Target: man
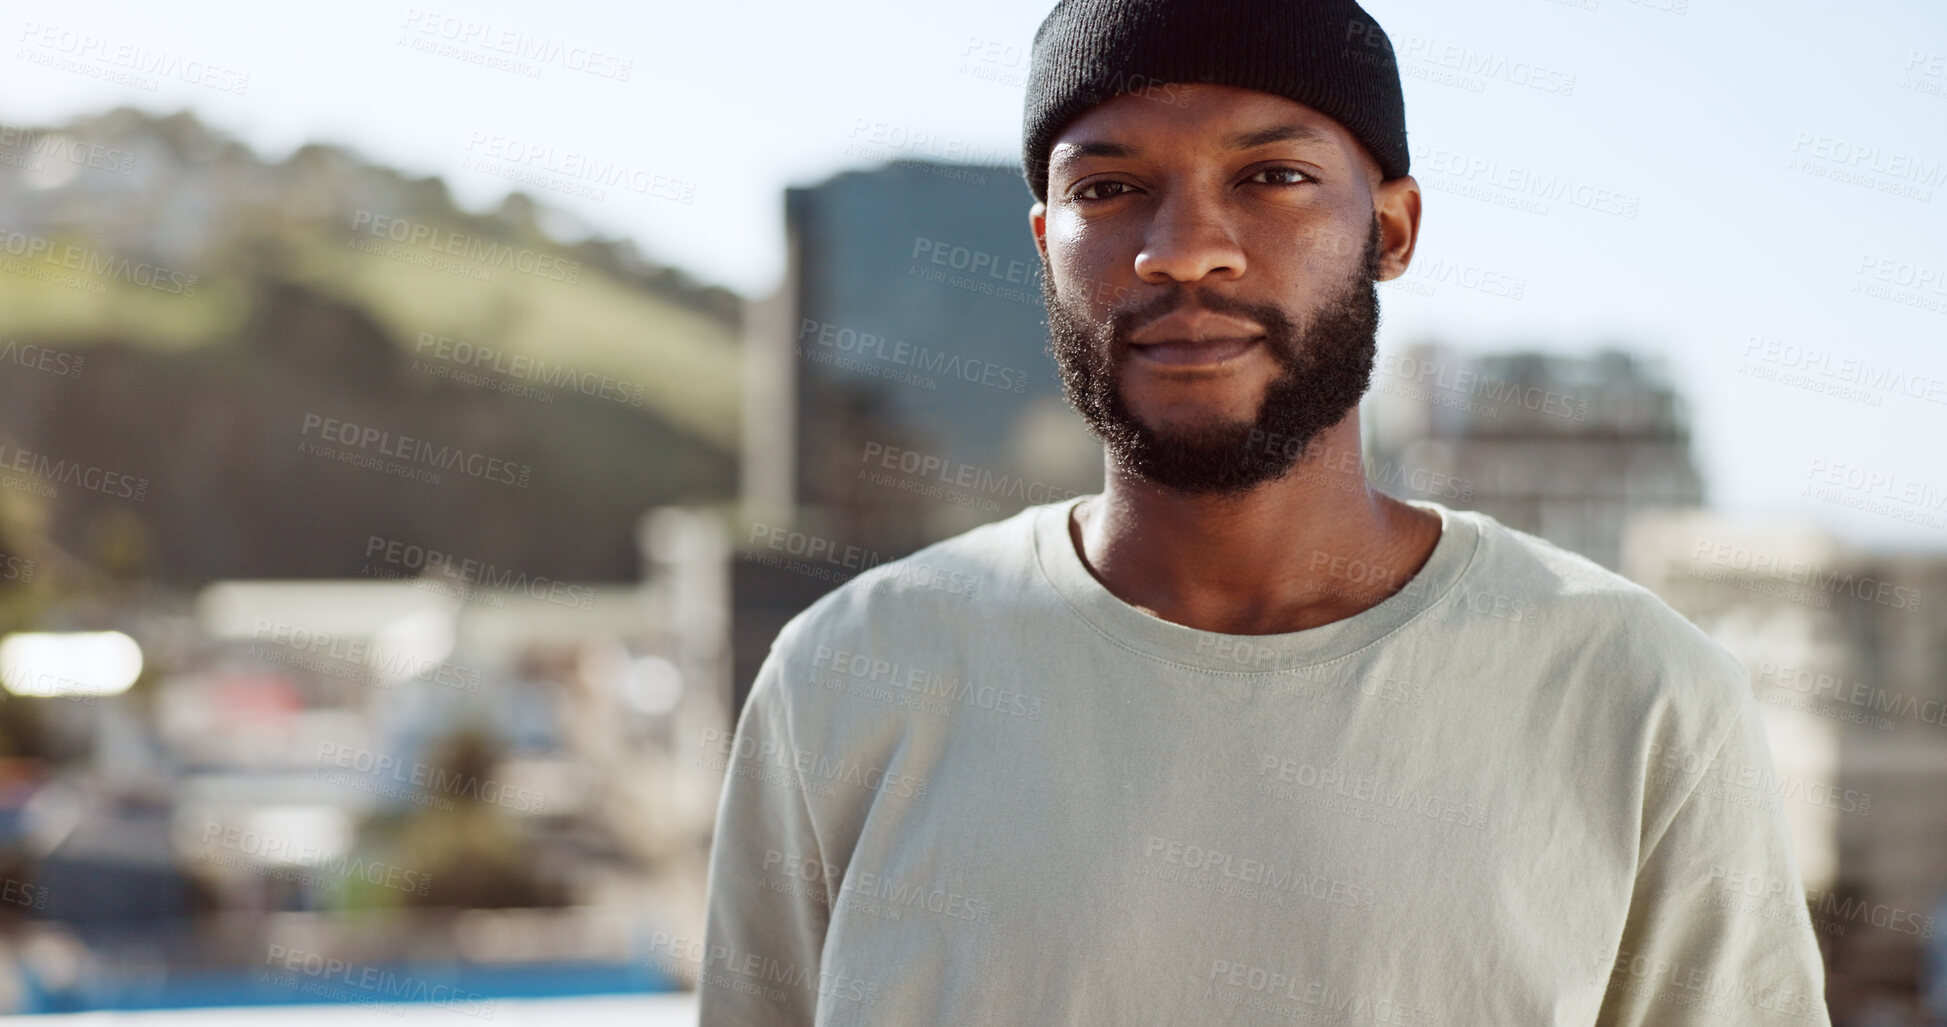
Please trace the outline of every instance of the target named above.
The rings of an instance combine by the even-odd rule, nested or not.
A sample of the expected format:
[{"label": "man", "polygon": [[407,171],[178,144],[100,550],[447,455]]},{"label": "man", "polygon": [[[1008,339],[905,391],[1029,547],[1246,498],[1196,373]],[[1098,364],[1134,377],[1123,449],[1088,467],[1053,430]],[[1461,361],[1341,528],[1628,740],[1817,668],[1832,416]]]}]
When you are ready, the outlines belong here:
[{"label": "man", "polygon": [[[1362,478],[1357,409],[1374,361],[1378,281],[1404,273],[1417,240],[1422,199],[1409,168],[1398,74],[1385,33],[1352,0],[1062,0],[1035,36],[1024,156],[1055,354],[1068,397],[1106,446],[1103,494],[1031,508],[860,576],[799,615],[779,634],[723,754],[728,772],[713,854],[706,939],[681,949],[698,964],[704,1024],[1088,1024],[1715,1025],[1826,1024],[1820,959],[1781,814],[1766,790],[1772,762],[1740,662],[1641,587],[1484,515],[1384,497]],[[981,582],[974,597],[927,586],[943,573]]]}]

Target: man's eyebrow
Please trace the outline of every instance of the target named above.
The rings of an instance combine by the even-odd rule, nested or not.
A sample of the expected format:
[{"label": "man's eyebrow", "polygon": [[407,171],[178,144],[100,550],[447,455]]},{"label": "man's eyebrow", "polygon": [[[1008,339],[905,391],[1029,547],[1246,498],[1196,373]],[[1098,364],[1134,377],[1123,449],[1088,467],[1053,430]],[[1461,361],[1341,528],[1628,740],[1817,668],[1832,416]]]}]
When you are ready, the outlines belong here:
[{"label": "man's eyebrow", "polygon": [[1248,149],[1282,141],[1323,142],[1328,140],[1326,133],[1305,124],[1286,123],[1236,135],[1225,141],[1229,149]]},{"label": "man's eyebrow", "polygon": [[[1285,123],[1238,134],[1225,139],[1224,144],[1230,150],[1245,150],[1283,141],[1322,142],[1329,140],[1327,134],[1311,126],[1294,123]],[[1061,154],[1052,161],[1058,165],[1090,157],[1126,158],[1140,156],[1140,149],[1128,144],[1099,140],[1060,144]]]}]

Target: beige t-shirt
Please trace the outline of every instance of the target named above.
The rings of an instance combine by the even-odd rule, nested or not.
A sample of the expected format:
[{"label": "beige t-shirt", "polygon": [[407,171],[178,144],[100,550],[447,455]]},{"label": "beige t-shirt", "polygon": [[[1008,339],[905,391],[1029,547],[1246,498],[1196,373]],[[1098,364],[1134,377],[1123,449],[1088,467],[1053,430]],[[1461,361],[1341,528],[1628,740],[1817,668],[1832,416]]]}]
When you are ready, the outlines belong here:
[{"label": "beige t-shirt", "polygon": [[[711,864],[705,938],[657,937],[658,958],[699,967],[703,1025],[1163,1024],[1266,1023],[1413,1025],[1826,1025],[1821,961],[1777,799],[1771,758],[1742,664],[1643,587],[1486,516],[1420,501],[1443,518],[1442,536],[1426,564],[1399,592],[1353,617],[1304,631],[1252,637],[1212,633],[1162,620],[1118,600],[1086,570],[1067,531],[1070,500],[1027,509],[858,576],[789,622],[763,664],[735,731],[707,736],[703,756],[727,770]],[[1353,588],[1373,572],[1330,553],[1311,553],[1307,566]]]}]

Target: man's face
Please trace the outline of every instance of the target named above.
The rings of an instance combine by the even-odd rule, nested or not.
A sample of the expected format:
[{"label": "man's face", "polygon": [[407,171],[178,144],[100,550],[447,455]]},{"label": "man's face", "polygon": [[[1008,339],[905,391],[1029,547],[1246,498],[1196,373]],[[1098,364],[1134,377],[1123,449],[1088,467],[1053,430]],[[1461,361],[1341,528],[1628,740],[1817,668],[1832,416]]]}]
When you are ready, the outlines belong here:
[{"label": "man's face", "polygon": [[1157,484],[1192,494],[1234,495],[1287,473],[1308,442],[1352,411],[1370,382],[1378,314],[1375,279],[1399,273],[1381,266],[1382,225],[1373,208],[1378,172],[1348,132],[1327,117],[1282,97],[1229,87],[1195,84],[1176,105],[1133,94],[1098,105],[1065,127],[1052,148],[1045,221],[1036,207],[1052,348],[1068,397],[1122,469]]}]

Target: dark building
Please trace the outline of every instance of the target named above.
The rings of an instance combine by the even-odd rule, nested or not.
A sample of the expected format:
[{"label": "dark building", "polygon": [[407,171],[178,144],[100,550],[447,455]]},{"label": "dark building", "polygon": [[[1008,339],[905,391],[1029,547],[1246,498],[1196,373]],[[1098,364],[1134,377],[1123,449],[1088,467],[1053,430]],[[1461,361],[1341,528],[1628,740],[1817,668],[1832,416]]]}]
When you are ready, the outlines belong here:
[{"label": "dark building", "polygon": [[[786,191],[789,268],[756,345],[775,377],[770,388],[790,395],[790,409],[757,407],[748,443],[789,456],[752,469],[769,482],[747,481],[758,493],[796,507],[796,527],[883,552],[902,552],[1047,500],[1049,494],[1092,490],[1100,485],[1099,452],[1063,402],[1048,345],[1038,259],[1027,221],[1033,199],[1016,169],[903,162],[872,170],[844,172],[821,184]],[[1052,450],[1043,435],[1053,422],[1069,425],[1070,447]]]},{"label": "dark building", "polygon": [[782,288],[750,311],[743,481],[746,529],[735,574],[738,706],[775,631],[795,611],[859,571],[1038,503],[1100,490],[1101,450],[1065,402],[1048,348],[1040,266],[1027,218],[1033,199],[1017,168],[902,161],[786,191],[788,263]]}]

